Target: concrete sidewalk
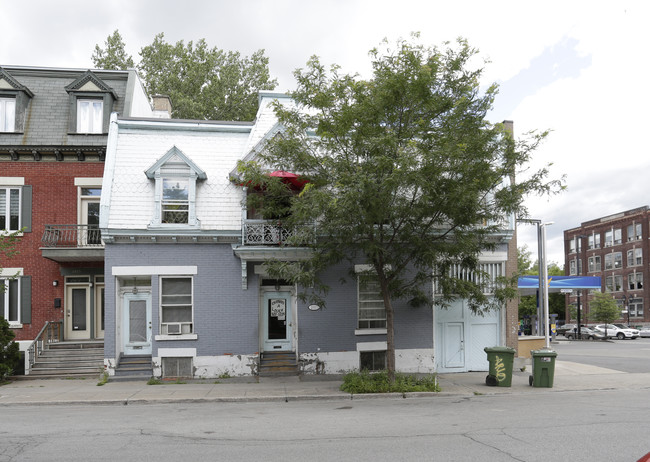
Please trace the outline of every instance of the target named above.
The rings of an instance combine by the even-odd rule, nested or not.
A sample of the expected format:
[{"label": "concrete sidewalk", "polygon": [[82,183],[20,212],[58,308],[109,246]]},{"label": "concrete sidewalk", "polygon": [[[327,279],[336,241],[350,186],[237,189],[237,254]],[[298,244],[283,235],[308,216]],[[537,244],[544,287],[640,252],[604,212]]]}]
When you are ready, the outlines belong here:
[{"label": "concrete sidewalk", "polygon": [[0,387],[0,405],[95,404],[131,404],[197,402],[245,402],[268,401],[379,399],[385,398],[404,399],[437,396],[463,396],[557,392],[572,391],[626,389],[641,389],[650,388],[650,373],[633,374],[570,362],[556,361],[554,388],[536,388],[529,386],[530,367],[525,372],[514,370],[511,387],[490,387],[485,384],[486,372],[442,374],[438,376],[441,392],[437,393],[380,394],[354,395],[340,391],[341,377],[314,376],[279,378],[262,378],[258,381],[254,378],[190,380],[185,383],[164,383],[160,385],[147,385],[145,381],[122,382],[110,382],[98,387],[98,380],[88,379],[48,379],[20,380]]}]

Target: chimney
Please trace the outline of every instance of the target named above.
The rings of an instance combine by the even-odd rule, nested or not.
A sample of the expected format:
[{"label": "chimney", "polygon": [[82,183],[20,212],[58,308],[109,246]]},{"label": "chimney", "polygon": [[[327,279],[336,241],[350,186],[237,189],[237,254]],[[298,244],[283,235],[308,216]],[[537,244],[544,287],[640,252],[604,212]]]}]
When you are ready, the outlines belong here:
[{"label": "chimney", "polygon": [[170,97],[166,95],[155,95],[152,97],[153,107],[153,117],[158,118],[163,118],[170,119],[172,112],[172,106]]}]

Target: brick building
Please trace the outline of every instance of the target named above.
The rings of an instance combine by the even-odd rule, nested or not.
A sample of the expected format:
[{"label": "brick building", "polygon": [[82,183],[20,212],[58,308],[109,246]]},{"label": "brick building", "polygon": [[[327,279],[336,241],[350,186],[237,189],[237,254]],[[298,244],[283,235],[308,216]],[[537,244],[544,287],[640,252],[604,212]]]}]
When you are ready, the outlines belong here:
[{"label": "brick building", "polygon": [[99,206],[110,115],[113,111],[126,115],[155,116],[154,112],[135,71],[109,71],[5,66],[0,68],[0,233],[20,232],[16,248],[19,253],[11,258],[0,256],[0,283],[6,287],[0,298],[0,314],[8,320],[23,351],[29,346],[49,321],[64,340],[99,340],[103,339],[104,250],[99,228]]},{"label": "brick building", "polygon": [[[643,283],[650,278],[648,271],[648,265],[650,258],[648,242],[650,213],[649,206],[645,206],[585,222],[578,227],[564,231],[565,253],[565,274],[571,275],[601,276],[603,291],[611,292],[621,307],[622,313],[620,321],[634,325],[649,322],[650,316],[643,303],[649,298]],[[589,318],[589,294],[583,293],[581,299],[581,324],[593,323]],[[567,297],[568,305],[576,306],[578,302],[577,293]],[[567,309],[567,322],[569,322],[569,310]]]}]

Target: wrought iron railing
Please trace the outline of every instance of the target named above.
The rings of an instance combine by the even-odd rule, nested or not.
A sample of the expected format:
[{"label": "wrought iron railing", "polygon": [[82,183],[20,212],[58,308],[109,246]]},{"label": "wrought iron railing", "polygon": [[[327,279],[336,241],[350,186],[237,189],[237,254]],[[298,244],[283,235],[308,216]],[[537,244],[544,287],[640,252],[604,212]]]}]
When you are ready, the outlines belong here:
[{"label": "wrought iron railing", "polygon": [[100,229],[95,225],[45,225],[45,229],[42,238],[42,243],[48,247],[104,247],[104,243],[102,242]]},{"label": "wrought iron railing", "polygon": [[243,234],[242,236],[244,245],[284,245],[288,239],[295,235],[295,230],[283,228],[280,222],[261,220],[245,220],[243,227]]},{"label": "wrought iron railing", "polygon": [[32,367],[37,359],[41,355],[43,351],[47,349],[50,343],[59,342],[63,340],[63,321],[47,321],[37,336],[27,349],[29,359],[28,362],[28,369],[26,372],[27,376],[31,371]]}]

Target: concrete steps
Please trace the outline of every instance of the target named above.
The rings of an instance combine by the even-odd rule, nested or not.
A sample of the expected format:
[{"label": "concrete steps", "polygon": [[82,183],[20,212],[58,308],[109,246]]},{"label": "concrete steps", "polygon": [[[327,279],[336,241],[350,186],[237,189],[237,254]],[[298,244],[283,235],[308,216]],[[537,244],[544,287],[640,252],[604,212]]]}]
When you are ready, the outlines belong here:
[{"label": "concrete steps", "polygon": [[262,352],[260,355],[260,360],[259,377],[272,377],[297,376],[299,372],[298,365],[295,352]]},{"label": "concrete steps", "polygon": [[62,342],[50,344],[36,360],[26,378],[80,378],[85,377],[98,378],[103,369],[104,359],[104,346],[103,342],[92,341],[94,342],[84,341],[86,342]]},{"label": "concrete steps", "polygon": [[121,355],[115,371],[115,375],[110,378],[111,381],[133,381],[148,380],[153,376],[152,357],[151,355],[131,355],[127,356]]}]

